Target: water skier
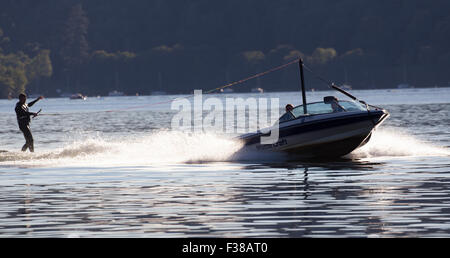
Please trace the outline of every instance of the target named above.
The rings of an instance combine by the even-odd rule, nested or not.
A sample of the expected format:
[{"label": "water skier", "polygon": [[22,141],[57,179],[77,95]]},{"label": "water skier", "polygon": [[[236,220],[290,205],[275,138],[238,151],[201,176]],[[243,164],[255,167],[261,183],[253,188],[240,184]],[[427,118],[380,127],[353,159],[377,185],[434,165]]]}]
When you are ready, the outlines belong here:
[{"label": "water skier", "polygon": [[34,153],[34,143],[30,128],[30,120],[31,122],[30,116],[37,117],[38,113],[29,112],[29,107],[33,106],[37,102],[43,98],[43,96],[38,97],[37,99],[31,102],[26,103],[27,97],[25,94],[19,94],[19,101],[16,105],[15,110],[17,117],[18,124],[20,129],[24,135],[26,142],[22,147],[22,151],[26,151],[28,147],[29,151]]}]

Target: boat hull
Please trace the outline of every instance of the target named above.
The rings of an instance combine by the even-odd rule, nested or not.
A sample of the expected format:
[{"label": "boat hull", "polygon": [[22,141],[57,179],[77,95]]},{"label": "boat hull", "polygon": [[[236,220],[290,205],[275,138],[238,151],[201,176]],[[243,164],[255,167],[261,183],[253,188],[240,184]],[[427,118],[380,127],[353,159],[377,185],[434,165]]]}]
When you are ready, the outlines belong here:
[{"label": "boat hull", "polygon": [[369,141],[373,130],[383,122],[389,114],[384,110],[376,110],[368,112],[358,112],[337,114],[327,114],[319,116],[305,117],[279,126],[279,138],[277,142],[273,144],[260,144],[260,137],[269,135],[260,133],[250,134],[246,135],[240,138],[245,142],[245,148],[252,150],[266,150],[278,152],[284,152],[293,155],[306,158],[317,157],[340,157],[348,154]]}]

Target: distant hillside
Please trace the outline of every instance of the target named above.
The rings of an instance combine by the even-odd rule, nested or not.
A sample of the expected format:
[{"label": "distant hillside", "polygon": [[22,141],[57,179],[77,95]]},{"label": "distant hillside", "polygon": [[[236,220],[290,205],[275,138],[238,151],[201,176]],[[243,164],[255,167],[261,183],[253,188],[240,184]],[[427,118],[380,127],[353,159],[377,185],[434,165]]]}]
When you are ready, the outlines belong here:
[{"label": "distant hillside", "polygon": [[[210,89],[287,62],[298,57],[303,57],[306,63],[320,74],[337,82],[350,84],[355,88],[389,88],[405,82],[417,86],[450,86],[450,0],[382,0],[378,1],[358,0],[248,0],[244,1],[176,0],[98,0],[94,1],[58,0],[1,0],[0,5],[0,98],[25,90],[53,96],[60,92],[82,92],[86,94],[105,94],[115,89],[130,94],[148,94],[152,91],[166,91],[172,93],[186,93],[195,88]],[[251,81],[236,90],[247,91],[258,85],[269,91],[282,90],[295,90],[299,87],[296,66],[287,69],[270,75],[259,81]],[[307,74],[308,85],[317,89],[326,87]]]}]

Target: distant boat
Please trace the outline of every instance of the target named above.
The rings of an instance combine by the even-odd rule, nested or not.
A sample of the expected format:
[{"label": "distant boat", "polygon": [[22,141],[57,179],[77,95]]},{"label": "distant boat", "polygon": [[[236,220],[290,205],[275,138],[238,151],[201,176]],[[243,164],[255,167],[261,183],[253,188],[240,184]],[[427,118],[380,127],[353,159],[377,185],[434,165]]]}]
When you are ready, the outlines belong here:
[{"label": "distant boat", "polygon": [[80,93],[76,93],[78,94],[74,94],[70,96],[70,99],[73,100],[79,99],[84,100],[88,99],[86,98],[88,97],[83,95]]},{"label": "distant boat", "polygon": [[342,84],[344,85],[340,86],[341,89],[348,90],[352,90],[352,86],[347,84]]},{"label": "distant boat", "polygon": [[235,91],[233,89],[229,88],[223,88],[225,89],[220,89],[220,92],[223,93],[232,93]]},{"label": "distant boat", "polygon": [[253,93],[264,93],[264,89],[260,88],[252,88],[251,91]]},{"label": "distant boat", "polygon": [[124,93],[122,92],[120,92],[116,90],[113,91],[108,93],[108,96],[124,96]]},{"label": "distant boat", "polygon": [[167,92],[163,91],[153,91],[152,90],[151,95],[167,95]]}]

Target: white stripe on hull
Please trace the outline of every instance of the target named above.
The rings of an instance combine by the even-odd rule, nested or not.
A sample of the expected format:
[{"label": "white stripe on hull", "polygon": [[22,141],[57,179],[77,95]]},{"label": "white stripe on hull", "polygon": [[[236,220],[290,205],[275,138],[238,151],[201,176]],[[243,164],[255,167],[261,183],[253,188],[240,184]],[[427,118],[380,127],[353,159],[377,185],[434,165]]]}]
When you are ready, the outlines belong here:
[{"label": "white stripe on hull", "polygon": [[365,121],[339,126],[335,126],[330,128],[297,134],[285,137],[281,137],[277,143],[272,145],[262,145],[259,143],[248,146],[246,146],[252,149],[260,149],[276,151],[288,151],[291,149],[302,148],[314,145],[324,144],[332,142],[341,141],[347,139],[356,137],[360,137],[364,138],[368,136],[371,132],[373,128],[373,123],[369,120]]}]

